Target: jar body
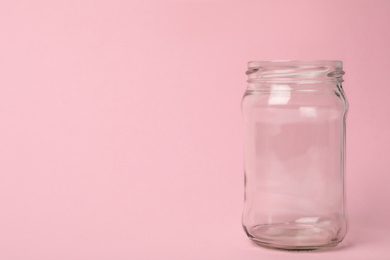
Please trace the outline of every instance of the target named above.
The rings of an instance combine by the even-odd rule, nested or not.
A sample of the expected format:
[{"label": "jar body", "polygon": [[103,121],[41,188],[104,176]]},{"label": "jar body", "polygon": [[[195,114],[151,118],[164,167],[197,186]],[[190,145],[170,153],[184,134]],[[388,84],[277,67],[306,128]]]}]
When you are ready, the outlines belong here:
[{"label": "jar body", "polygon": [[242,109],[245,125],[244,129],[245,169],[245,201],[242,220],[245,232],[257,244],[268,247],[291,250],[311,250],[332,247],[341,242],[345,235],[347,226],[345,213],[344,194],[345,120],[347,104],[340,81],[334,79],[328,80],[316,80],[317,76],[301,79],[282,77],[285,80],[251,80],[242,101]]}]

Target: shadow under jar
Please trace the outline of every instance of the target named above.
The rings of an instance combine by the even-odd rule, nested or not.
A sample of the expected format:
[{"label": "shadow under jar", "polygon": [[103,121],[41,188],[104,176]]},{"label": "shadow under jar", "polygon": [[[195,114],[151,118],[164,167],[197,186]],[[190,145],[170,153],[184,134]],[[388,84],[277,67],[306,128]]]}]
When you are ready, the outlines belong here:
[{"label": "shadow under jar", "polygon": [[344,196],[345,118],[348,106],[342,86],[342,62],[338,61],[253,61],[248,64],[248,86],[242,101],[242,109],[244,120],[244,134],[245,200],[242,221],[245,232],[255,243],[266,247],[289,250],[311,250],[328,248],[335,246],[343,240],[347,229]]}]

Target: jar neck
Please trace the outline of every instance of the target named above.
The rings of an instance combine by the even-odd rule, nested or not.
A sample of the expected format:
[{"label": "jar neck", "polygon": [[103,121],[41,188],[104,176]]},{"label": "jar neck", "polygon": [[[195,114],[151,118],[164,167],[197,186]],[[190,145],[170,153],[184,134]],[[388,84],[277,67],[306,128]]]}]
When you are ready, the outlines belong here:
[{"label": "jar neck", "polygon": [[286,84],[290,85],[297,84],[301,85],[304,84],[333,83],[339,83],[343,82],[342,76],[344,75],[344,71],[342,69],[342,61],[312,60],[297,60],[295,61],[252,61],[248,63],[248,69],[246,73],[248,76],[248,83],[253,86],[258,85],[266,86],[267,84],[280,85]]},{"label": "jar neck", "polygon": [[321,81],[323,82],[317,81],[302,81],[298,82],[249,82],[248,87],[247,85],[247,90],[259,91],[264,92],[279,92],[294,91],[292,92],[299,91],[318,91],[331,90],[333,91],[342,88],[341,82],[333,81]]}]

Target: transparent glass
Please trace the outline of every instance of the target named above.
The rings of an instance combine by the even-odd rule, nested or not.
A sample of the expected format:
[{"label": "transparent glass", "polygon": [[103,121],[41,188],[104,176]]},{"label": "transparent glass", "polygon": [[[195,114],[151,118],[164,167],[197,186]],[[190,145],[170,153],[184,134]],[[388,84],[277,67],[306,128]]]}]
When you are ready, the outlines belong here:
[{"label": "transparent glass", "polygon": [[245,200],[242,221],[245,232],[254,242],[262,246],[288,250],[310,250],[321,249],[335,246],[343,240],[347,229],[344,195],[345,119],[348,106],[342,86],[342,61],[252,61],[248,67],[248,86],[242,101],[242,109],[244,120],[244,133]]}]

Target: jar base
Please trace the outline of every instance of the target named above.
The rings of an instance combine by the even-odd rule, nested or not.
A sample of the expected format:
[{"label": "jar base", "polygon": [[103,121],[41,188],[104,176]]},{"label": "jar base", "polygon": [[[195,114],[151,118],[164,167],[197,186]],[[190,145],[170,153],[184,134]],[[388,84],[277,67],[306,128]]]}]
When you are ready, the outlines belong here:
[{"label": "jar base", "polygon": [[264,225],[259,225],[252,227],[249,231],[245,228],[247,235],[258,245],[269,248],[292,251],[308,251],[326,249],[335,247],[343,240],[339,238],[339,229],[329,226],[322,226],[311,224],[285,223],[280,224]]}]

